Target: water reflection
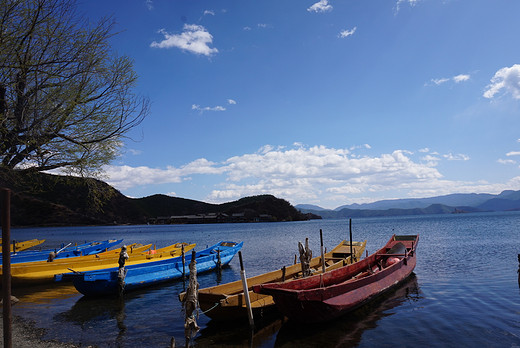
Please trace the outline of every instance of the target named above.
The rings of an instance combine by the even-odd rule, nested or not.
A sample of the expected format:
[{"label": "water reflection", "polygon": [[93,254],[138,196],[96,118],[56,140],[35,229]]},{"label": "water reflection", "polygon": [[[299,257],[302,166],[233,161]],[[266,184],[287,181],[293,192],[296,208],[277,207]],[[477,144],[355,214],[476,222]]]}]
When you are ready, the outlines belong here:
[{"label": "water reflection", "polygon": [[62,283],[53,283],[49,284],[34,285],[29,287],[21,287],[13,289],[13,294],[23,303],[43,304],[52,302],[58,299],[64,299],[78,296],[78,293],[72,284]]},{"label": "water reflection", "polygon": [[312,326],[289,322],[283,325],[277,335],[275,347],[315,347],[320,345],[330,347],[355,347],[361,342],[361,338],[365,330],[376,328],[378,321],[385,317],[390,316],[394,314],[391,310],[408,302],[414,302],[419,301],[421,297],[419,288],[415,274],[412,274],[406,281],[393,290],[386,294],[339,319],[331,322]]},{"label": "water reflection", "polygon": [[329,347],[339,346],[344,347],[351,347],[359,345],[362,335],[365,330],[377,327],[377,322],[381,319],[394,314],[391,310],[409,302],[415,302],[421,299],[420,291],[415,274],[413,274],[395,289],[353,312],[339,319],[320,325],[300,325],[278,315],[265,317],[255,323],[255,331],[251,334],[248,323],[244,322],[239,323],[235,322],[221,323],[211,320],[204,329],[200,331],[195,341],[198,346],[223,345],[230,347],[314,347],[318,346]]}]

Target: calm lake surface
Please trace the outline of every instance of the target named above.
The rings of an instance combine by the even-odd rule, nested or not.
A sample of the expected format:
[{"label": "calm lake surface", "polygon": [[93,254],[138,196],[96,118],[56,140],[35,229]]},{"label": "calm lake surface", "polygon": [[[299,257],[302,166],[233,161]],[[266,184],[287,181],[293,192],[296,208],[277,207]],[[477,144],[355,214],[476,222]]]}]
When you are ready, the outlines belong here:
[{"label": "calm lake surface", "polygon": [[[353,220],[353,240],[367,240],[367,252],[373,253],[388,241],[392,234],[419,234],[418,259],[414,275],[399,287],[349,315],[324,325],[303,327],[279,318],[262,321],[252,336],[247,325],[235,322],[220,326],[201,313],[197,321],[201,329],[193,341],[195,346],[258,347],[520,347],[520,295],[517,256],[520,252],[520,212],[508,212],[357,219]],[[177,296],[187,286],[182,280],[126,294],[123,301],[114,298],[88,299],[77,293],[73,286],[56,284],[30,288],[14,288],[12,293],[22,301],[13,307],[13,314],[34,322],[36,327],[46,329],[45,339],[102,347],[168,347],[173,336],[178,347],[184,346],[184,314]],[[46,238],[45,248],[57,247],[62,243],[124,238],[124,243],[154,243],[159,247],[182,241],[197,244],[197,251],[221,240],[245,241],[242,252],[247,275],[252,276],[292,264],[298,249],[297,243],[308,237],[314,256],[319,255],[319,229],[323,230],[325,246],[330,249],[348,236],[348,220],[317,220],[308,222],[280,223],[90,227],[11,229],[12,239]],[[213,272],[199,275],[200,288],[240,279],[239,261],[237,256],[220,276]]]}]

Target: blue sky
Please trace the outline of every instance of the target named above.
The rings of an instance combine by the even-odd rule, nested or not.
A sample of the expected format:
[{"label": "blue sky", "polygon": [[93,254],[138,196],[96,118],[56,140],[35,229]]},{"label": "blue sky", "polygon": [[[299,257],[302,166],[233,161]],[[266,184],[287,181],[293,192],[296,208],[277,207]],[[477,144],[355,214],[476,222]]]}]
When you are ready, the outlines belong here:
[{"label": "blue sky", "polygon": [[92,20],[108,15],[114,15],[119,33],[111,40],[114,51],[132,57],[139,79],[137,92],[149,97],[152,103],[151,115],[125,139],[122,155],[105,169],[105,180],[129,197],[142,197],[157,193],[215,203],[227,202],[251,195],[272,194],[293,204],[308,203],[331,209],[344,204],[369,202],[382,199],[424,197],[456,193],[498,193],[506,189],[520,189],[520,29],[518,23],[520,1],[512,0],[310,0],[217,1],[171,0],[89,0],[79,4],[79,10]]}]

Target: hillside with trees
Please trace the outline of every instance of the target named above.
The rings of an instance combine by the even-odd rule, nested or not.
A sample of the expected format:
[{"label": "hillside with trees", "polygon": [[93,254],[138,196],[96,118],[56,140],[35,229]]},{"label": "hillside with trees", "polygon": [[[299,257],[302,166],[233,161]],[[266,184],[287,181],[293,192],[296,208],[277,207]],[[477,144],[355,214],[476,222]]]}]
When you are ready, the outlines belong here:
[{"label": "hillside with trees", "polygon": [[96,179],[25,172],[7,172],[0,169],[0,186],[12,189],[11,202],[11,222],[13,226],[56,226],[79,225],[135,224],[158,223],[192,223],[290,221],[300,221],[318,217],[311,214],[301,213],[288,202],[270,195],[263,195],[243,198],[237,201],[220,204],[212,204],[199,201],[163,195],[155,195],[137,199],[126,197],[110,185]]}]

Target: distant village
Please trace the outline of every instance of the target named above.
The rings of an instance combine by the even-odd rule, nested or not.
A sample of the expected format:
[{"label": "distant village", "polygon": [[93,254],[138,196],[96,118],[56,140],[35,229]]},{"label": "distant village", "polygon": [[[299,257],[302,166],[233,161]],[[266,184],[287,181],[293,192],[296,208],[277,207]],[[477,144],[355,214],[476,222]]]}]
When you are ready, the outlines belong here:
[{"label": "distant village", "polygon": [[176,216],[167,216],[147,219],[149,224],[189,224],[224,223],[234,223],[257,222],[272,222],[276,221],[276,218],[268,214],[261,214],[254,216],[250,216],[250,214],[242,213],[235,213],[231,214],[221,213],[209,213],[205,214],[184,215]]}]

